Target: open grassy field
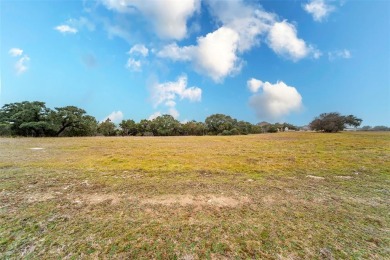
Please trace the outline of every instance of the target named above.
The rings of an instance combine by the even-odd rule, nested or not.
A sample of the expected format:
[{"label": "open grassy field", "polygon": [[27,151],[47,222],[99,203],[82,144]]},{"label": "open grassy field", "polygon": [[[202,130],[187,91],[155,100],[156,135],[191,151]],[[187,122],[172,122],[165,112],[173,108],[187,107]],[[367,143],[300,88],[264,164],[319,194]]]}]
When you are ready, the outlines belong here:
[{"label": "open grassy field", "polygon": [[35,259],[52,258],[89,259],[94,258],[133,259],[384,259],[390,256],[390,133],[347,133],[331,134],[285,133],[227,137],[161,137],[157,138],[123,137],[105,138],[101,137],[83,138],[0,138],[0,259],[27,258]]}]

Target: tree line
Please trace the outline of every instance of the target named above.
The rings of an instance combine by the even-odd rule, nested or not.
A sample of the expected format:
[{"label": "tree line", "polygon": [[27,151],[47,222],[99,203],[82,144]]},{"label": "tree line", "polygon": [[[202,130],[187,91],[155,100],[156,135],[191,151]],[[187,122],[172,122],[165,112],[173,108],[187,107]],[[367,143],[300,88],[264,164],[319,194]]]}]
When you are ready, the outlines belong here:
[{"label": "tree line", "polygon": [[255,125],[245,121],[240,121],[227,115],[221,114],[213,114],[206,118],[204,122],[190,121],[183,124],[170,115],[162,115],[152,120],[144,119],[137,123],[132,119],[122,120],[117,126],[109,119],[99,123],[93,116],[87,115],[85,110],[74,106],[56,107],[53,109],[47,108],[44,102],[36,101],[31,102],[23,101],[4,105],[0,110],[0,135],[5,136],[22,136],[43,137],[66,136],[64,137],[77,136],[94,136],[98,135],[111,136],[167,136],[206,135],[240,135],[278,132],[286,129],[293,130],[299,130],[296,126],[286,123],[280,123],[272,124],[265,122]]}]

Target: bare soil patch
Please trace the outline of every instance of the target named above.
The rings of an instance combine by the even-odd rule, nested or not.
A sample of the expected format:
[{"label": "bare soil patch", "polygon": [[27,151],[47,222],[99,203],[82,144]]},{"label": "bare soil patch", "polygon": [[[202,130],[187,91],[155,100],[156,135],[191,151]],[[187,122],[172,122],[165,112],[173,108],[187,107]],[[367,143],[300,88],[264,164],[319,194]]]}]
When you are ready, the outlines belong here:
[{"label": "bare soil patch", "polygon": [[317,180],[323,180],[326,178],[323,177],[311,175],[307,175],[306,177]]},{"label": "bare soil patch", "polygon": [[227,207],[238,207],[251,202],[249,198],[244,196],[238,197],[231,197],[219,195],[201,195],[197,196],[191,195],[176,195],[172,194],[170,195],[166,195],[155,197],[145,199],[141,200],[141,204],[148,204],[157,205],[172,206],[176,205],[183,206],[190,206],[188,205],[197,206],[204,206]]}]

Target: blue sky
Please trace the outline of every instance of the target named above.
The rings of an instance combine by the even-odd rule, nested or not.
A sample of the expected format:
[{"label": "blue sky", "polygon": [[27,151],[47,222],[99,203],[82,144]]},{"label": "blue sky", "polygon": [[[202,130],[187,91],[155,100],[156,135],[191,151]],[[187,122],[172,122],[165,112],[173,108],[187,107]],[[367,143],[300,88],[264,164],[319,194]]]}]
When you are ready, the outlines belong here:
[{"label": "blue sky", "polygon": [[336,112],[355,115],[363,119],[363,125],[390,125],[390,1],[316,0],[295,1],[173,0],[144,0],[25,1],[2,0],[1,5],[1,35],[0,58],[1,79],[0,106],[13,102],[40,100],[52,108],[74,104],[100,120],[110,117],[115,123],[125,119],[139,120],[169,113],[181,121],[192,120],[203,121],[209,114],[222,113],[254,123],[262,121],[277,122],[285,121],[298,125],[305,125],[322,112]]}]

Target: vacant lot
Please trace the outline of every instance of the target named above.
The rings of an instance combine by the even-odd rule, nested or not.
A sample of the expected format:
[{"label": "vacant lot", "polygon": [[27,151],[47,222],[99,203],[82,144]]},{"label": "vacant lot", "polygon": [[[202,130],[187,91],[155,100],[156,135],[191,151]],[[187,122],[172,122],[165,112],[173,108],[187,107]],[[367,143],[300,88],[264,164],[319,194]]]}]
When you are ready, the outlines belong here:
[{"label": "vacant lot", "polygon": [[280,133],[232,137],[98,138],[30,138],[0,139],[0,258],[67,258],[194,259],[383,259],[390,256],[390,133],[349,133],[329,134],[307,133]]}]

